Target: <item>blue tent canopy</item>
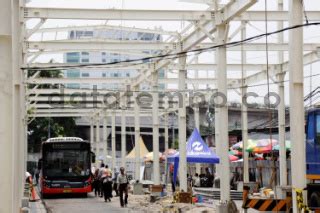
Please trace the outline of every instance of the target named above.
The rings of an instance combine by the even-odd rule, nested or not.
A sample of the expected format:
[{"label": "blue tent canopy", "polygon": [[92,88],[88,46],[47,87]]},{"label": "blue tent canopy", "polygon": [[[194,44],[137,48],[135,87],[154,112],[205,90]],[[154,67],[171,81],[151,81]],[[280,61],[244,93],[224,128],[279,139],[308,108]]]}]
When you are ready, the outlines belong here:
[{"label": "blue tent canopy", "polygon": [[[214,153],[212,151],[203,140],[200,135],[198,130],[195,128],[188,140],[187,143],[187,151],[186,155],[188,164],[189,163],[206,163],[215,164],[219,163],[219,157]],[[167,158],[167,162],[170,163],[174,163],[174,173],[173,175],[174,183],[176,182],[176,178],[179,164],[179,159],[180,155],[178,151],[176,154]]]}]

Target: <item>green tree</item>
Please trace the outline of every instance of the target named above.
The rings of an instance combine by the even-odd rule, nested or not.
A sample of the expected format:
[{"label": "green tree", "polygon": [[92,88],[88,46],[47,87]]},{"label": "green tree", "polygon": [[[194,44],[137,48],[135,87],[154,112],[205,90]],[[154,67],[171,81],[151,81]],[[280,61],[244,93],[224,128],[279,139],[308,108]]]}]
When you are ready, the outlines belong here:
[{"label": "green tree", "polygon": [[[28,126],[28,152],[40,152],[41,143],[50,137],[66,136],[70,137],[78,135],[76,129],[75,119],[70,117],[51,117],[42,118],[39,117],[34,119]],[[43,70],[39,71],[35,70],[28,70],[28,77],[32,76],[36,74],[38,78],[61,78],[63,73],[59,70]],[[42,89],[57,88],[60,86],[58,85],[49,85],[43,84],[45,85],[39,85],[38,89]],[[34,109],[30,108],[27,112],[29,115],[32,114]],[[35,86],[31,84],[32,85],[28,85],[28,88],[31,89]],[[40,103],[48,103],[45,101],[43,102],[37,102]]]},{"label": "green tree", "polygon": [[41,143],[42,142],[48,139],[48,137],[57,137],[66,136],[70,137],[79,135],[78,134],[78,130],[77,132],[76,127],[75,120],[72,118],[59,117],[56,117],[52,118],[35,118],[28,126],[28,151],[31,152],[38,152],[40,151]]}]

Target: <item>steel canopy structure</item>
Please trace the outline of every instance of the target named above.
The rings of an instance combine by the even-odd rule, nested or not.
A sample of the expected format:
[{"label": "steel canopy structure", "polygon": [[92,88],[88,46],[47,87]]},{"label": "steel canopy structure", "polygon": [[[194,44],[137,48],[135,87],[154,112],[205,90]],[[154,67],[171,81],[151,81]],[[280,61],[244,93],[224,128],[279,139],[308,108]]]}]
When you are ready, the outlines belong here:
[{"label": "steel canopy structure", "polygon": [[[303,149],[303,117],[293,118],[296,114],[303,115],[303,73],[303,65],[312,64],[319,60],[320,41],[307,43],[302,38],[302,27],[287,30],[290,39],[284,40],[284,32],[273,34],[276,38],[266,43],[263,36],[257,41],[248,41],[229,46],[225,44],[249,38],[249,25],[254,25],[260,22],[269,22],[281,30],[285,24],[292,26],[302,24],[302,8],[300,0],[289,0],[289,11],[283,11],[283,0],[277,0],[278,10],[255,11],[250,9],[259,0],[231,0],[222,5],[216,1],[206,10],[161,10],[50,8],[27,7],[23,1],[13,0],[3,0],[3,5],[0,9],[0,97],[2,101],[0,106],[1,116],[6,125],[0,126],[0,133],[7,142],[0,149],[1,162],[10,162],[3,170],[9,174],[18,174],[1,181],[0,194],[6,194],[11,191],[4,201],[5,205],[0,205],[0,212],[17,212],[21,202],[26,156],[27,125],[34,117],[86,117],[90,123],[90,140],[94,145],[95,151],[101,152],[106,156],[107,149],[105,135],[102,141],[94,140],[94,135],[100,135],[99,130],[102,123],[104,133],[106,132],[107,118],[111,117],[112,129],[112,155],[115,159],[115,117],[121,117],[121,152],[124,159],[125,145],[125,118],[130,116],[135,118],[135,139],[137,144],[140,137],[140,117],[152,117],[154,157],[158,159],[159,147],[159,118],[168,119],[168,112],[178,111],[179,121],[179,148],[185,151],[186,132],[186,107],[194,108],[195,112],[199,113],[199,106],[194,106],[190,99],[189,91],[208,93],[204,95],[207,101],[214,90],[227,96],[229,90],[236,90],[244,101],[248,98],[245,95],[250,86],[271,79],[278,87],[278,92],[282,103],[278,107],[279,116],[280,150],[285,150],[283,117],[285,109],[284,100],[284,86],[285,76],[289,71],[291,119],[296,129],[291,134],[293,145],[292,150],[299,155],[299,159],[292,159],[292,164],[302,166],[291,169],[293,174],[301,174],[300,178],[293,178],[293,186],[303,188],[305,171],[300,170],[305,163],[305,155],[296,152]],[[228,147],[228,106],[224,105],[215,109],[216,122],[215,129],[216,141],[222,141],[217,146],[217,154],[221,159],[217,169],[218,174],[221,178],[221,202],[230,201],[229,170],[223,168],[229,168]],[[45,62],[37,60],[40,56],[85,51],[107,52],[133,56],[136,59],[112,63],[84,64],[56,62],[58,61]],[[60,20],[94,20],[187,22],[189,24],[181,31],[164,30],[162,26],[154,29],[106,24],[67,26],[45,27],[46,22],[51,19]],[[153,33],[165,37],[160,41],[124,40],[94,38],[84,39],[57,38],[57,34],[62,32],[67,33],[73,30],[111,30],[125,32]],[[88,71],[137,70],[137,75],[129,77],[85,78],[53,78],[39,77],[42,71],[61,71],[83,69]],[[66,84],[72,83],[107,84],[121,84],[121,88],[112,90],[98,89],[99,95],[94,95],[91,89],[76,89],[64,88]],[[259,54],[265,57],[270,52],[276,53],[276,59],[269,63],[261,63],[249,58],[248,54]],[[149,92],[148,100],[152,99],[152,105],[142,108],[136,101],[143,92]],[[179,176],[187,177],[185,152],[180,151]],[[242,122],[243,138],[247,138],[247,108],[242,106]],[[307,11],[308,22],[320,22],[320,11]],[[281,152],[280,161],[281,175],[286,177],[285,152]],[[160,185],[159,164],[154,164],[154,183]],[[131,107],[127,107],[128,99],[126,95],[128,91],[132,92],[133,103]],[[180,184],[181,189],[187,192],[187,181],[181,177]],[[32,29],[26,27],[29,20],[40,20]],[[115,97],[116,108],[108,105],[109,95]],[[42,39],[46,33],[56,33],[55,39]],[[235,55],[237,62],[231,62],[226,58],[230,53]],[[210,55],[210,62],[199,62],[205,54]],[[173,107],[169,107],[169,100],[173,92],[178,92],[177,97],[172,97]],[[165,143],[168,147],[168,125],[165,125]],[[140,175],[139,163],[136,163],[136,178]],[[160,99],[159,93],[167,93],[167,99]],[[159,76],[159,70],[164,70],[164,76]],[[136,147],[136,156],[139,156],[139,146]],[[208,75],[204,77],[199,74],[204,71]],[[237,77],[228,75],[237,71]],[[282,180],[281,185],[287,185],[286,181]],[[142,84],[149,86],[141,89]],[[245,173],[245,182],[249,176]],[[116,166],[113,159],[112,167]],[[159,88],[160,83],[165,88]]]}]

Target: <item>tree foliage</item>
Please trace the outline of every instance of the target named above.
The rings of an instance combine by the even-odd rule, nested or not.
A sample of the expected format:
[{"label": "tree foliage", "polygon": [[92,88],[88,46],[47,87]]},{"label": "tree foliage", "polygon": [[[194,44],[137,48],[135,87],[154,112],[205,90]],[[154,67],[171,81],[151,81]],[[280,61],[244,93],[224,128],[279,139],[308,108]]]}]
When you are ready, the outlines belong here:
[{"label": "tree foliage", "polygon": [[56,117],[52,118],[35,118],[28,126],[28,151],[31,152],[39,152],[40,150],[41,142],[45,141],[46,140],[50,137],[71,137],[76,136],[78,135],[74,118]]},{"label": "tree foliage", "polygon": [[[78,135],[76,129],[75,119],[70,117],[45,117],[47,118],[38,117],[33,120],[28,126],[28,152],[40,152],[41,142],[42,142],[48,139],[48,137],[54,137],[63,136],[70,137]],[[34,76],[36,73],[38,78],[59,78],[63,76],[60,70],[52,70],[40,71],[28,70],[28,76]],[[58,88],[58,85],[49,85],[43,84],[45,85],[39,85],[38,89],[39,88],[44,89],[54,88]],[[34,109],[30,108],[27,112],[29,115],[32,114]],[[33,89],[34,85],[29,85],[29,89]],[[38,102],[39,104],[44,103],[48,103],[46,102]]]}]

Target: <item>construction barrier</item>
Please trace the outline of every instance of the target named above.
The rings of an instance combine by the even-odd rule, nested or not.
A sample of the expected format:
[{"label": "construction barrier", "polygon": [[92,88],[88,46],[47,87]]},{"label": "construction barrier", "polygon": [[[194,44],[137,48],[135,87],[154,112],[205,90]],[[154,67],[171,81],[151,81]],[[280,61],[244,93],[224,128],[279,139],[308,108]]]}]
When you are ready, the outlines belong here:
[{"label": "construction barrier", "polygon": [[173,197],[173,203],[192,203],[192,194],[188,192],[176,192]]},{"label": "construction barrier", "polygon": [[29,200],[30,202],[34,202],[40,200],[39,196],[38,196],[35,188],[33,183],[32,176],[29,176],[29,187],[30,191]]},{"label": "construction barrier", "polygon": [[243,195],[243,203],[242,208],[246,209],[251,208],[260,211],[271,211],[275,212],[282,211],[288,211],[291,209],[292,205],[292,197],[286,197],[286,199],[282,199],[262,198],[249,198],[249,193],[250,187],[246,186],[244,186]]},{"label": "construction barrier", "polygon": [[304,203],[303,194],[303,190],[301,189],[295,189],[296,194],[296,198],[297,206],[300,212],[303,210],[304,210],[303,212],[307,213],[311,212],[307,205],[305,204]]}]

